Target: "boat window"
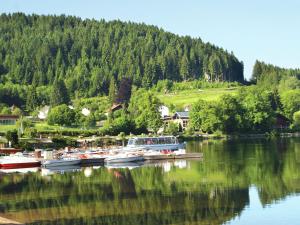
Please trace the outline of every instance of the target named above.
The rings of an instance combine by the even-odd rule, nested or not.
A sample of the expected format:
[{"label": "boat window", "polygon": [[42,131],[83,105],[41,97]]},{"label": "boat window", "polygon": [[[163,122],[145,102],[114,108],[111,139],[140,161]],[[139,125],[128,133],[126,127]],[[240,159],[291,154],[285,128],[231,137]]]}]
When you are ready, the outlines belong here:
[{"label": "boat window", "polygon": [[137,139],[136,141],[136,145],[143,145],[143,140],[141,139]]},{"label": "boat window", "polygon": [[129,139],[128,144],[129,145],[134,145],[134,141],[135,143],[134,139]]},{"label": "boat window", "polygon": [[157,138],[152,138],[152,144],[157,145],[158,143],[158,142]]},{"label": "boat window", "polygon": [[146,139],[146,145],[152,145],[153,143],[152,139],[151,138],[147,138],[149,139]]},{"label": "boat window", "polygon": [[156,145],[161,144],[159,145],[170,144],[176,144],[178,143],[176,137],[159,137],[155,138],[143,138],[131,139],[128,141],[128,145]]}]

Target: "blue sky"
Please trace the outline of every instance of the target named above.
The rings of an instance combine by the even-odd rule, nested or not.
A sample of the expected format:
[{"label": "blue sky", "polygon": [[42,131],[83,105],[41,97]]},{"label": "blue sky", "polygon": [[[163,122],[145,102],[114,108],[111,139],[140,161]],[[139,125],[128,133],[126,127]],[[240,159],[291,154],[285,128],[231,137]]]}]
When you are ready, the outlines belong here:
[{"label": "blue sky", "polygon": [[147,24],[155,25],[168,31],[181,35],[189,35],[193,37],[200,37],[203,41],[212,43],[234,53],[245,65],[245,78],[251,77],[252,67],[256,59],[260,60],[280,66],[290,68],[300,68],[300,13],[298,12],[300,8],[300,1],[294,0],[265,0],[261,1],[257,0],[246,1],[236,0],[187,0],[183,1],[175,0],[151,0],[147,1],[137,0],[110,0],[106,1],[98,0],[0,0],[0,13],[18,12],[42,14],[60,14],[73,15],[84,18],[90,18],[110,20],[119,19],[123,21],[143,22]]}]

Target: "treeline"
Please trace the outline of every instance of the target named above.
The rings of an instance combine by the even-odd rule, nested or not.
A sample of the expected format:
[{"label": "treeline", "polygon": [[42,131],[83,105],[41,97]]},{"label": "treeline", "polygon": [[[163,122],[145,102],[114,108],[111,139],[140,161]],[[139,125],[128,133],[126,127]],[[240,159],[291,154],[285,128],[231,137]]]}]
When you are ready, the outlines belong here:
[{"label": "treeline", "polygon": [[289,85],[294,89],[300,88],[300,69],[287,69],[276,66],[271,64],[267,64],[263,62],[257,61],[256,61],[254,66],[253,69],[252,76],[252,80],[258,84],[258,85],[263,86],[270,89],[270,88],[279,87],[279,89],[287,89],[286,86]]},{"label": "treeline", "polygon": [[296,122],[296,124],[299,124],[300,106],[300,69],[287,69],[276,66],[262,62],[256,60],[253,70],[252,79],[256,82],[259,89],[262,90],[266,90],[273,93],[278,96],[276,100],[277,106],[276,111],[284,115],[292,121]]},{"label": "treeline", "polygon": [[300,90],[294,90],[285,92],[280,96],[277,91],[270,91],[258,86],[246,87],[240,89],[237,95],[222,95],[219,101],[206,101],[200,100],[193,105],[190,115],[190,124],[189,128],[192,131],[196,130],[208,133],[220,132],[228,134],[235,133],[258,133],[269,132],[276,128],[276,117],[280,114],[286,116],[292,126],[290,127],[296,130],[300,128]]},{"label": "treeline", "polygon": [[71,98],[78,97],[91,97],[99,95],[107,95],[110,81],[112,77],[119,83],[123,77],[131,78],[135,86],[148,88],[160,80],[166,79],[174,81],[182,81],[198,79],[205,79],[211,81],[234,81],[243,82],[243,64],[232,54],[209,43],[205,43],[200,39],[195,39],[188,36],[182,37],[162,30],[156,27],[128,22],[115,21],[107,22],[103,20],[84,20],[70,16],[50,16],[28,15],[20,13],[13,14],[1,14],[0,19],[0,82],[5,83],[39,86],[52,85],[55,80],[64,80]]}]

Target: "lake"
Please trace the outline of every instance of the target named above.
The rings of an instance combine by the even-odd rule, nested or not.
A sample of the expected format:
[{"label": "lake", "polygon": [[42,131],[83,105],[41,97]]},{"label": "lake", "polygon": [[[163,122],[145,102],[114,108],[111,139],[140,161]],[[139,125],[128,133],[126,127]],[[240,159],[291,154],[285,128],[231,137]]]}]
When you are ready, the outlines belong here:
[{"label": "lake", "polygon": [[265,224],[300,224],[300,138],[280,138],[273,140],[260,139],[191,141],[187,143],[187,150],[191,152],[204,152],[203,160],[180,160],[172,161],[148,162],[137,164],[117,165],[118,168],[98,166],[82,168],[74,167],[63,170],[53,171],[46,169],[35,168],[25,173],[0,173],[0,217],[28,224],[126,224],[130,225],[141,224],[189,224],[224,224],[228,225],[243,224]]}]

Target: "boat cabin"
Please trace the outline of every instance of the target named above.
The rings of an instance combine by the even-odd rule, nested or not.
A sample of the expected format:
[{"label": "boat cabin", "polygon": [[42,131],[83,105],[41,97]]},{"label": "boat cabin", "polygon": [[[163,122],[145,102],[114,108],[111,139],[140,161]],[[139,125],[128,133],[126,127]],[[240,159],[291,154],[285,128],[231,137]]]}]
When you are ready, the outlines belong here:
[{"label": "boat cabin", "polygon": [[172,136],[165,136],[161,137],[138,137],[129,139],[128,144],[128,146],[139,146],[156,145],[163,145],[178,144],[178,141],[176,137]]}]

